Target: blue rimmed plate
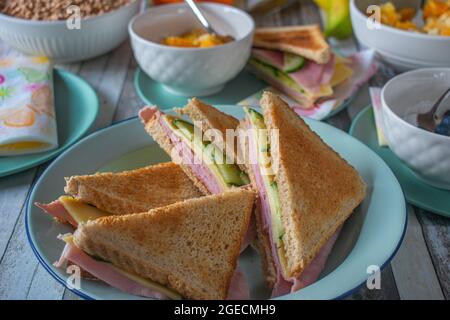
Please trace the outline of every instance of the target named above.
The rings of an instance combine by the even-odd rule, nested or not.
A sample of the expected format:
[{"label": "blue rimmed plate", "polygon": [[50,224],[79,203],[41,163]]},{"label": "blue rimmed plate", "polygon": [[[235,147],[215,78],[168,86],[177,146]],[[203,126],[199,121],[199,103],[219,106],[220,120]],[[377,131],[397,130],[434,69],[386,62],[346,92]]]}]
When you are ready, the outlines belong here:
[{"label": "blue rimmed plate", "polygon": [[[282,299],[333,299],[345,296],[367,281],[369,266],[375,265],[382,268],[390,261],[401,243],[406,227],[406,211],[403,193],[394,175],[387,166],[376,154],[363,144],[346,133],[327,124],[312,120],[306,120],[319,135],[357,169],[367,184],[367,197],[345,224],[320,278],[316,283],[295,293],[280,297]],[[69,275],[52,265],[60,256],[64,243],[55,239],[58,234],[70,232],[70,228],[59,224],[33,205],[35,201],[48,202],[57,198],[63,191],[65,176],[93,173],[100,170],[117,171],[139,167],[168,160],[167,156],[146,133],[138,118],[133,118],[93,133],[63,153],[50,165],[37,182],[28,200],[26,214],[26,227],[29,240],[34,252],[47,271],[57,280],[64,284]],[[269,293],[265,290],[259,259],[253,250],[247,249],[240,259],[240,264],[249,281],[252,298],[267,298]],[[124,293],[98,281],[82,280],[80,289],[71,289],[84,298],[101,299],[134,299],[139,298]],[[238,118],[243,116],[242,108],[238,106],[216,106],[221,110]]]}]

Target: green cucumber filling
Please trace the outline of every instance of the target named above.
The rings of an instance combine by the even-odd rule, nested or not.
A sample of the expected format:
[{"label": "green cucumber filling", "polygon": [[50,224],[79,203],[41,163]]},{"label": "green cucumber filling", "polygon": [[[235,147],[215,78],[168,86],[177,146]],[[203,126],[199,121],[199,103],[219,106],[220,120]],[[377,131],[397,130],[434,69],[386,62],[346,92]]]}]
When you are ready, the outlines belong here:
[{"label": "green cucumber filling", "polygon": [[258,166],[260,169],[260,174],[266,191],[270,209],[273,244],[276,244],[278,254],[281,266],[284,268],[285,264],[285,252],[283,240],[284,233],[285,231],[281,219],[281,210],[280,201],[277,183],[275,180],[275,175],[271,173],[270,168],[271,164],[270,141],[267,128],[264,121],[263,115],[252,109],[246,108],[245,110],[251,122],[252,127],[257,130],[252,130],[253,140],[255,141],[258,154]]},{"label": "green cucumber filling", "polygon": [[263,72],[278,79],[280,82],[292,89],[298,92],[303,93],[304,93],[304,89],[296,82],[290,77],[288,73],[282,71],[262,61],[254,57],[251,58],[251,63],[252,63],[259,69]]},{"label": "green cucumber filling", "polygon": [[241,170],[237,164],[228,164],[223,150],[221,150],[210,141],[204,141],[194,135],[194,125],[186,121],[177,118],[167,117],[171,123],[173,128],[179,132],[187,140],[192,143],[193,147],[207,155],[211,163],[209,166],[215,174],[219,176],[224,184],[228,187],[233,186],[242,186],[250,183],[249,179],[246,173]]}]

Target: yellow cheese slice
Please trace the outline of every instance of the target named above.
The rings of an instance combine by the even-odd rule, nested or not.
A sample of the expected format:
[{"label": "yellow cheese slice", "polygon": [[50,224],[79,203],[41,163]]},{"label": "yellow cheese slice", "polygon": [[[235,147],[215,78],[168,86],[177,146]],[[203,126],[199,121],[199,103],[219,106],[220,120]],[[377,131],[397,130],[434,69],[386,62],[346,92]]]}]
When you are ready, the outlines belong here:
[{"label": "yellow cheese slice", "polygon": [[351,68],[346,65],[342,63],[337,63],[335,66],[335,70],[332,77],[330,84],[333,87],[341,83],[352,76],[353,75],[353,71]]},{"label": "yellow cheese slice", "polygon": [[319,91],[317,92],[312,93],[307,91],[304,94],[312,99],[317,99],[319,98],[331,96],[333,94],[333,90],[331,85],[322,85]]},{"label": "yellow cheese slice", "polygon": [[81,201],[69,196],[62,196],[58,198],[68,212],[74,219],[78,223],[84,223],[90,220],[94,220],[98,218],[106,216],[111,215],[110,213],[106,212],[95,207],[87,204]]}]

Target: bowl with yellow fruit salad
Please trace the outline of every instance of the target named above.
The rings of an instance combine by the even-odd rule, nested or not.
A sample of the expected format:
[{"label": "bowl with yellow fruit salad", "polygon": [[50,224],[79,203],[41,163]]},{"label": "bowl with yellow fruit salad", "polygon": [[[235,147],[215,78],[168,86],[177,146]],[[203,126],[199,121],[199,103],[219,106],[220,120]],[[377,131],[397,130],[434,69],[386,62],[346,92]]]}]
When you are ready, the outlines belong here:
[{"label": "bowl with yellow fruit salad", "polygon": [[450,0],[351,0],[350,9],[353,28],[358,41],[364,46],[375,49],[379,59],[393,66],[400,71],[429,67],[450,67]]},{"label": "bowl with yellow fruit salad", "polygon": [[254,28],[254,23],[252,18],[242,10],[226,5],[210,3],[200,3],[199,7],[217,33],[208,33],[203,29],[186,4],[176,4],[153,7],[133,18],[129,25],[129,30],[133,52],[140,67],[149,77],[162,84],[167,91],[173,94],[185,96],[204,96],[213,94],[221,90],[227,82],[235,77],[244,67],[250,55]]}]

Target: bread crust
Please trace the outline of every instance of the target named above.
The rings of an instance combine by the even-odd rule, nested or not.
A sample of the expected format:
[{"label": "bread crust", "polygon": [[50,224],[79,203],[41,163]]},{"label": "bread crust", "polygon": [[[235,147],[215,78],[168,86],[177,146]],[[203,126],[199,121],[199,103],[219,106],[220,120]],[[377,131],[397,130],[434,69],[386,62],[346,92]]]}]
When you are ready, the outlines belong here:
[{"label": "bread crust", "polygon": [[215,137],[220,139],[216,145],[223,145],[227,157],[232,160],[240,166],[243,171],[244,169],[237,160],[237,138],[233,139],[226,139],[227,137],[226,133],[227,129],[235,130],[240,122],[235,118],[209,105],[194,97],[189,100],[187,105],[183,108],[176,108],[175,111],[181,115],[186,115],[193,121],[202,123],[202,129],[207,139],[213,141],[210,134],[207,134],[212,130],[218,130],[222,135]]},{"label": "bread crust", "polygon": [[231,190],[221,194],[192,199],[149,211],[144,213],[100,218],[79,226],[74,235],[74,241],[77,246],[89,254],[97,256],[125,270],[150,279],[178,292],[184,297],[190,299],[226,299],[233,274],[237,265],[241,245],[248,227],[254,203],[255,194],[252,190]]},{"label": "bread crust", "polygon": [[294,53],[321,64],[327,63],[331,56],[331,50],[320,29],[319,25],[315,24],[314,25],[300,26],[269,27],[257,28],[254,35],[253,44],[256,47],[279,50]]},{"label": "bread crust", "polygon": [[273,161],[277,173],[275,177],[278,185],[281,201],[281,216],[285,232],[284,242],[287,260],[287,277],[298,277],[309,264],[323,246],[350,215],[365,197],[365,183],[354,168],[349,164],[336,152],[325,143],[309,127],[282,99],[270,92],[264,92],[261,101],[265,122],[268,129],[278,129],[278,145],[271,148]]},{"label": "bread crust", "polygon": [[66,178],[66,185],[64,189],[66,193],[74,197],[109,213],[119,215],[145,211],[195,197],[199,197],[203,195],[185,174],[179,166],[171,162],[168,162],[133,170],[116,173],[96,173],[92,175],[73,176]]},{"label": "bread crust", "polygon": [[194,174],[189,166],[184,164],[180,159],[174,159],[173,156],[177,154],[175,151],[172,155],[172,150],[174,146],[159,121],[159,112],[156,112],[150,120],[144,123],[145,129],[147,132],[169,156],[171,156],[173,161],[179,165],[184,172],[191,180],[198,189],[205,195],[211,194],[202,181]]}]

